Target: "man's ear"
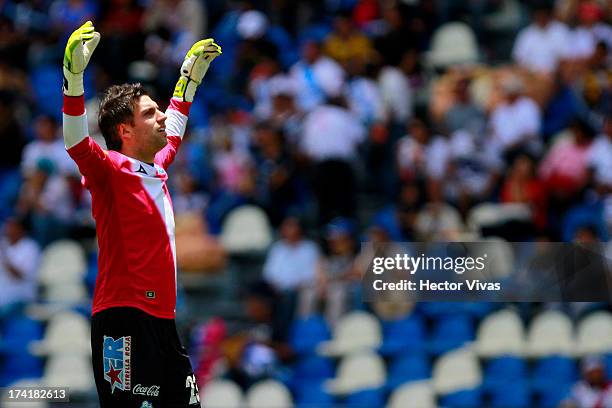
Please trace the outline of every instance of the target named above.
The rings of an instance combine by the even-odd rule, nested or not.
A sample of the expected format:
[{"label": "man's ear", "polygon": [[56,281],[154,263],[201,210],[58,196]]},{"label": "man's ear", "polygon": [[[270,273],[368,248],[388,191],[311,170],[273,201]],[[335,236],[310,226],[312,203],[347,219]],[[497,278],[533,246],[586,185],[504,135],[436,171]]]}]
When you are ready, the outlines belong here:
[{"label": "man's ear", "polygon": [[129,124],[125,123],[121,123],[117,125],[117,128],[118,134],[121,140],[124,141],[131,138],[132,136],[132,128]]}]

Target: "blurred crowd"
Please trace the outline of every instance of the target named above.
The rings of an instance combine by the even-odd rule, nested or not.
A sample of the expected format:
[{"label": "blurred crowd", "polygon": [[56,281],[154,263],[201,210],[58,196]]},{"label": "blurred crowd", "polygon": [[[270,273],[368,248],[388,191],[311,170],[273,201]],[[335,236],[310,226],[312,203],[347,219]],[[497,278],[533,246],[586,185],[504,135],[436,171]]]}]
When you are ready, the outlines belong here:
[{"label": "blurred crowd", "polygon": [[[212,66],[193,104],[187,133],[170,178],[177,223],[177,242],[184,242],[184,269],[216,269],[224,264],[224,248],[216,238],[231,210],[249,203],[263,209],[279,237],[267,253],[262,278],[268,283],[251,286],[247,300],[249,318],[270,324],[269,339],[281,340],[287,318],[275,317],[274,309],[308,315],[325,299],[325,313],[331,323],[361,299],[354,289],[360,275],[357,253],[360,240],[391,241],[468,240],[491,234],[512,241],[548,240],[553,241],[607,242],[612,232],[612,3],[604,0],[319,0],[315,1],[87,0],[6,0],[0,4],[0,220],[6,227],[0,249],[0,309],[9,297],[4,296],[35,274],[20,259],[35,260],[41,248],[60,238],[90,238],[95,234],[88,193],[81,185],[78,170],[65,152],[61,131],[61,64],[66,38],[81,23],[91,19],[103,37],[84,78],[90,133],[103,145],[96,121],[98,98],[107,86],[125,81],[142,82],[163,107],[170,96],[185,52],[198,38],[213,37],[224,51]],[[293,293],[301,289],[291,308],[275,309],[278,293]],[[476,232],[471,223],[483,208],[495,222]],[[36,291],[25,288],[22,300],[32,300]],[[387,309],[387,315],[407,312]],[[277,355],[288,353],[279,345]]]}]

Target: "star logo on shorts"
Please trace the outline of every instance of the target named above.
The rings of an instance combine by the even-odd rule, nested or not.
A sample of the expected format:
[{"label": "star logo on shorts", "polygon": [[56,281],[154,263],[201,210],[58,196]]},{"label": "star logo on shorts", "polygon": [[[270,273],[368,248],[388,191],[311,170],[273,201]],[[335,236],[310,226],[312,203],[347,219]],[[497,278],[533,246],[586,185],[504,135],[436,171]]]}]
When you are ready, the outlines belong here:
[{"label": "star logo on shorts", "polygon": [[110,365],[110,369],[104,374],[106,374],[110,377],[111,387],[114,391],[115,385],[115,383],[123,384],[119,376],[122,371],[121,369],[116,369],[112,366],[112,362]]}]

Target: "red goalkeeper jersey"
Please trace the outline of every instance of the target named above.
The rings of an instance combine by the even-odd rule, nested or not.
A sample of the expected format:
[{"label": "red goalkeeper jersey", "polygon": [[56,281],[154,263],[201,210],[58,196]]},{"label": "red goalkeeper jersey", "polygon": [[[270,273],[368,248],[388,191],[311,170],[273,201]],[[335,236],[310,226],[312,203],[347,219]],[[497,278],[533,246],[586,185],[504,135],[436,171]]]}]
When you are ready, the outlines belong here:
[{"label": "red goalkeeper jersey", "polygon": [[102,149],[87,133],[86,118],[83,97],[64,97],[64,132],[82,132],[82,140],[68,149],[69,154],[77,164],[83,176],[83,183],[92,194],[92,212],[95,220],[99,249],[98,265],[99,269],[94,294],[92,314],[111,307],[136,307],[154,316],[162,318],[175,318],[177,265],[176,260],[174,215],[171,198],[166,184],[168,177],[166,171],[174,159],[184,134],[190,103],[173,100],[166,112],[166,131],[168,135],[168,144],[155,156],[154,163],[150,164],[128,157],[116,151]]}]

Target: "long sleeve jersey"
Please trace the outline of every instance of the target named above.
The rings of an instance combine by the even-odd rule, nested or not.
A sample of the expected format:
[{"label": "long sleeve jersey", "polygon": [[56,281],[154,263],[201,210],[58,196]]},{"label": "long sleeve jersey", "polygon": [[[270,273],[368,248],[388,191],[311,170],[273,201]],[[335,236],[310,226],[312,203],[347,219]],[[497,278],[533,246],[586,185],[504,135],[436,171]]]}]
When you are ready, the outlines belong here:
[{"label": "long sleeve jersey", "polygon": [[83,183],[92,195],[92,213],[95,220],[99,248],[98,273],[94,294],[92,314],[113,307],[136,307],[158,318],[175,318],[177,265],[176,260],[174,215],[171,198],[166,184],[168,177],[166,171],[174,159],[183,137],[191,103],[172,99],[167,111],[166,128],[168,144],[156,154],[153,165],[134,159],[116,151],[102,149],[88,134],[87,121],[83,97],[65,97],[63,109],[63,131],[68,153],[77,164],[83,177]]}]

